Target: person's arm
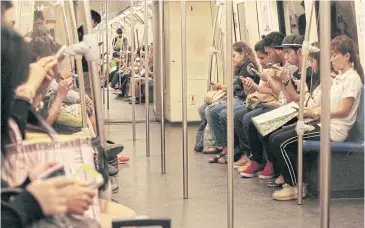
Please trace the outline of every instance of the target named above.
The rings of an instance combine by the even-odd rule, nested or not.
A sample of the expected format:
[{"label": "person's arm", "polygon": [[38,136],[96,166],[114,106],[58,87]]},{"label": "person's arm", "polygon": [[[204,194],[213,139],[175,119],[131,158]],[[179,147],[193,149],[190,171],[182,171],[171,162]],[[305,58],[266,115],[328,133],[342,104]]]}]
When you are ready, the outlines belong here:
[{"label": "person's arm", "polygon": [[[352,106],[355,100],[355,98],[351,97],[345,97],[347,98],[343,98],[340,103],[337,107],[331,108],[330,113],[330,118],[344,118],[348,116],[352,108]],[[315,119],[319,119],[321,114],[321,107],[317,107],[319,108],[312,109],[308,109],[304,111],[304,115],[305,117],[309,117]]]},{"label": "person's arm", "polygon": [[1,201],[1,226],[8,228],[18,228],[25,227],[35,221],[43,217],[44,217],[41,207],[38,202],[31,193],[27,191],[23,191],[10,202]]},{"label": "person's arm", "polygon": [[270,87],[267,82],[261,81],[260,81],[259,85],[257,87],[257,91],[264,94],[273,95],[273,91]]},{"label": "person's arm", "polygon": [[286,98],[288,102],[298,102],[299,100],[299,95],[293,85],[293,81],[290,74],[287,69],[282,68],[278,68],[280,69],[275,70],[275,74],[273,75],[272,80],[277,82],[278,83],[282,83],[284,87],[283,91]]},{"label": "person's arm", "polygon": [[[361,91],[362,84],[357,74],[356,76],[357,78],[350,77],[346,79],[346,81],[344,87],[345,91],[343,92],[341,101],[336,105],[331,107],[330,114],[330,118],[343,118],[347,117],[350,113],[353,106],[354,102],[359,95]],[[319,119],[320,117],[321,107],[317,107],[319,108],[311,109],[307,110],[307,115],[315,119]]]},{"label": "person's arm", "polygon": [[71,88],[70,88],[72,85],[72,80],[68,79],[66,80],[61,81],[58,87],[57,94],[49,110],[48,111],[47,123],[51,125],[56,121],[59,115],[61,107],[66,96],[68,92]]},{"label": "person's arm", "polygon": [[[79,103],[80,101],[80,96],[79,92],[77,92],[73,90],[69,90],[64,100],[65,102],[74,103]],[[59,86],[59,84],[54,80],[53,80],[50,85],[50,88],[55,91],[57,91]]]}]

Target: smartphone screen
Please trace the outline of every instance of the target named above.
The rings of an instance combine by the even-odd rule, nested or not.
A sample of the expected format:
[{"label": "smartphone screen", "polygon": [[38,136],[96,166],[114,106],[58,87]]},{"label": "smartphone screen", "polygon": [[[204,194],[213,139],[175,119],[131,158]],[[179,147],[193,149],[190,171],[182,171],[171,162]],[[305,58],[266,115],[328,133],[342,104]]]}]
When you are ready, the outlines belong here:
[{"label": "smartphone screen", "polygon": [[53,167],[50,169],[49,169],[40,175],[39,179],[46,179],[54,177],[63,176],[65,176],[65,171],[63,165],[60,165]]}]

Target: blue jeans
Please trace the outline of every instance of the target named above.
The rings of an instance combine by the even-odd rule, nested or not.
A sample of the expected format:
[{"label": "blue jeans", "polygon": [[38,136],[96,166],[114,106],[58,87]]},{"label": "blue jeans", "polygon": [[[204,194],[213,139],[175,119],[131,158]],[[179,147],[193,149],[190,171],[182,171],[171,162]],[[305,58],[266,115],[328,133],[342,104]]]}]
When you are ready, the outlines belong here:
[{"label": "blue jeans", "polygon": [[205,110],[209,105],[207,103],[203,102],[200,104],[199,104],[198,108],[198,112],[202,121],[204,121],[206,119],[205,114]]},{"label": "blue jeans", "polygon": [[[216,145],[221,146],[226,146],[227,142],[226,127],[226,121],[225,121],[223,126],[220,120],[220,114],[222,111],[227,109],[227,106],[226,101],[223,101],[219,103],[210,108],[208,107],[205,112],[208,123],[210,126],[215,137],[215,139]],[[233,107],[236,111],[239,107],[244,106],[244,102],[237,98],[234,98]],[[224,113],[221,114],[224,115]]]}]

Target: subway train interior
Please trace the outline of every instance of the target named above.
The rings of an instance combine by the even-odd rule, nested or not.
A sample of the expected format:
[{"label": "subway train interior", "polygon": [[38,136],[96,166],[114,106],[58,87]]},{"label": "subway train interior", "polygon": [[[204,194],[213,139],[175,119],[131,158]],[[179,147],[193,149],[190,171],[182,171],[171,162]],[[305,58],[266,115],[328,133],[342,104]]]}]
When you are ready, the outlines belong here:
[{"label": "subway train interior", "polygon": [[100,227],[227,228],[316,227],[353,228],[364,227],[364,48],[364,0],[329,1],[309,0],[199,0],[17,0],[1,1],[1,224],[5,227]]}]

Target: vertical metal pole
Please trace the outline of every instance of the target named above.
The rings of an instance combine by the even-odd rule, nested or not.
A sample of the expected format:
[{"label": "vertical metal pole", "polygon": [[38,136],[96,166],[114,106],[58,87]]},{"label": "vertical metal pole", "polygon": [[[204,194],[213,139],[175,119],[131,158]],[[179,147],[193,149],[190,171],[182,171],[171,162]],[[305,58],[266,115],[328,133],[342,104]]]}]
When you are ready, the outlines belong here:
[{"label": "vertical metal pole", "polygon": [[[212,37],[211,48],[214,47],[215,49],[216,39],[217,22],[218,20],[219,14],[221,7],[221,5],[218,5],[217,9],[216,9],[214,21],[213,26],[213,33]],[[213,60],[213,56],[214,54],[210,52],[209,55],[209,63],[208,74],[207,87],[207,91],[209,91],[211,86],[210,87],[212,74]]]},{"label": "vertical metal pole", "polygon": [[[71,39],[70,31],[67,19],[67,15],[66,14],[64,2],[62,2],[61,6],[64,20],[64,24],[66,31],[67,41],[67,45],[70,46],[72,42]],[[74,69],[74,58],[72,57],[68,58],[70,59],[71,69]]]},{"label": "vertical metal pole", "polygon": [[[104,37],[102,32],[100,35],[101,35],[102,43],[103,41],[102,47],[101,64],[100,69],[102,69],[102,71],[100,75],[105,75],[104,62],[105,46],[106,45],[105,40],[105,35]],[[102,96],[103,104],[105,104],[105,91],[106,90],[102,89]],[[105,10],[103,5],[101,8],[101,14],[104,15]],[[102,29],[106,30],[106,27],[102,27]],[[103,30],[102,31],[103,33]]]},{"label": "vertical metal pole", "polygon": [[184,199],[188,199],[188,146],[187,123],[187,69],[186,36],[186,4],[185,0],[181,0],[181,47],[182,73],[182,125],[183,143],[182,147],[183,151],[183,195]]},{"label": "vertical metal pole", "polygon": [[164,74],[164,59],[165,61],[164,55],[165,57],[164,48],[164,32],[163,34],[164,28],[164,4],[163,0],[159,0],[158,5],[159,3],[159,27],[158,25],[159,31],[159,51],[160,57],[159,61],[160,67],[159,65],[160,70],[161,84],[160,96],[161,102],[161,170],[162,174],[166,174],[166,166],[165,147],[165,115],[164,110],[165,112],[164,101],[164,90],[165,84],[164,79],[165,81]]},{"label": "vertical metal pole", "polygon": [[227,145],[228,153],[227,151],[228,165],[228,173],[227,196],[227,228],[234,228],[234,215],[233,192],[233,170],[234,148],[234,137],[233,114],[233,78],[232,61],[231,57],[232,55],[232,17],[233,13],[232,8],[233,4],[231,0],[226,0],[226,56],[227,56],[225,64],[225,75],[227,75],[227,88],[228,86],[227,95]]},{"label": "vertical metal pole", "polygon": [[[105,148],[106,141],[104,129],[104,121],[102,105],[101,99],[100,86],[100,79],[97,72],[97,62],[95,61],[88,61],[90,77],[91,79],[91,83],[93,94],[93,100],[95,109],[96,125],[96,132],[97,136],[99,136],[101,143],[101,145]],[[92,30],[91,17],[91,12],[89,2],[90,1],[86,0],[83,5],[84,5],[85,20],[84,27],[85,35],[90,34]]]},{"label": "vertical metal pole", "polygon": [[110,103],[109,96],[110,95],[109,92],[109,48],[110,50],[109,43],[109,34],[108,17],[108,2],[109,1],[105,0],[105,4],[106,22],[106,34],[105,38],[106,40],[107,58],[106,71],[107,89],[107,98],[106,96],[107,102],[107,109],[109,110]]},{"label": "vertical metal pole", "polygon": [[132,39],[131,48],[131,81],[132,91],[131,89],[132,95],[132,119],[133,137],[134,142],[136,139],[136,129],[135,110],[135,72],[134,65],[135,55],[134,28],[134,23],[135,21],[133,17],[134,17],[134,0],[131,0],[130,2],[131,6],[130,4],[131,15],[130,13],[131,21],[131,41]]},{"label": "vertical metal pole", "polygon": [[[80,101],[81,105],[82,113],[82,124],[83,128],[82,132],[86,132],[89,131],[88,125],[87,122],[86,99],[85,90],[85,86],[83,70],[82,63],[82,58],[79,54],[75,57],[76,61],[76,65],[78,74],[79,84]],[[69,0],[70,14],[71,16],[73,36],[74,43],[78,43],[79,41],[77,31],[77,23],[76,19],[77,11],[74,7],[74,3],[73,0]]]},{"label": "vertical metal pole", "polygon": [[[321,228],[330,228],[330,187],[331,165],[330,140],[330,102],[329,104],[330,96],[330,90],[331,84],[329,76],[331,72],[331,67],[330,59],[331,55],[330,48],[322,48],[320,54],[320,59],[321,63],[320,67],[321,73],[321,89],[322,93],[321,118],[320,156],[321,165],[320,170],[320,188],[321,196],[320,194],[321,217]],[[329,22],[331,19],[331,11],[330,1],[320,1],[320,21],[320,47],[330,47],[331,43],[331,39],[329,35],[331,31],[331,27]]]},{"label": "vertical metal pole", "polygon": [[149,106],[149,79],[148,81],[149,75],[149,69],[150,71],[149,64],[149,60],[148,56],[149,52],[148,47],[148,7],[147,0],[145,0],[144,3],[145,12],[144,13],[144,36],[145,56],[145,101],[146,121],[146,156],[149,157],[150,155],[150,125]]},{"label": "vertical metal pole", "polygon": [[[297,131],[298,139],[298,168],[297,166],[298,181],[297,185],[298,189],[298,204],[301,205],[303,204],[303,196],[302,198],[303,192],[303,136],[304,132],[302,131]],[[312,3],[311,7],[309,23],[307,24],[304,39],[302,50],[302,64],[301,69],[302,75],[306,75],[307,67],[307,61],[309,53],[309,45],[310,30],[312,22],[312,16],[314,7],[314,3]],[[304,111],[305,80],[301,80],[300,85],[300,101],[299,103],[300,109],[298,121],[298,125],[304,125],[303,121],[304,117],[303,111]]]}]

